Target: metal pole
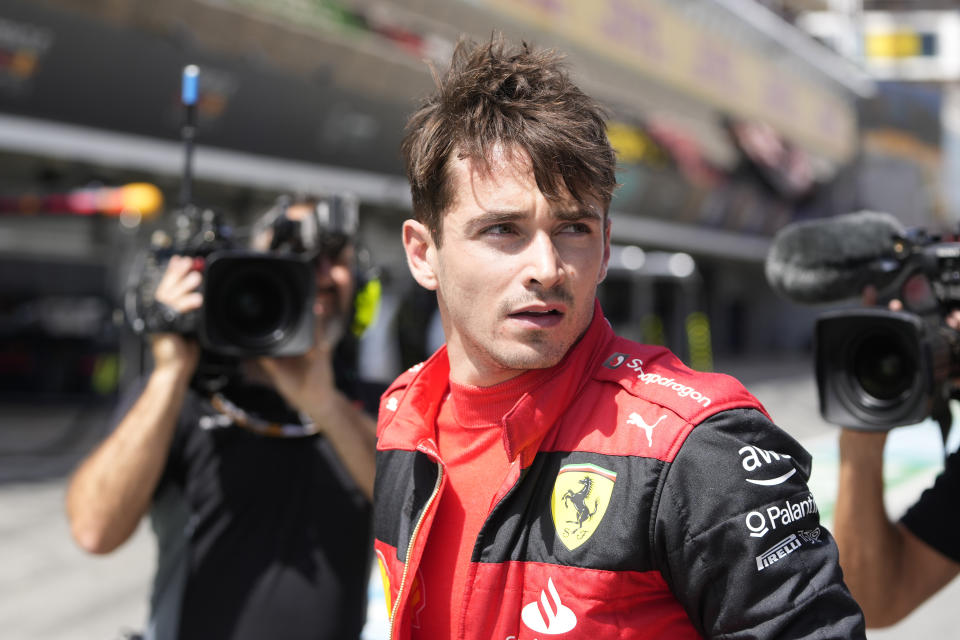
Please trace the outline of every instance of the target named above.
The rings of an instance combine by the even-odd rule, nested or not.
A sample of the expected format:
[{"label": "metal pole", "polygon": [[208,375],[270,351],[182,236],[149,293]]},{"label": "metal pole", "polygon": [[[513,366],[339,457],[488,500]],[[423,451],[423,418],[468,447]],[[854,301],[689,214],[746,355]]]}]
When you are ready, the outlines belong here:
[{"label": "metal pole", "polygon": [[196,128],[196,104],[198,96],[198,85],[199,67],[191,64],[184,68],[182,78],[182,102],[185,108],[184,122],[181,131],[181,137],[184,143],[184,162],[183,177],[181,185],[179,205],[182,211],[190,205],[192,197],[193,151]]}]

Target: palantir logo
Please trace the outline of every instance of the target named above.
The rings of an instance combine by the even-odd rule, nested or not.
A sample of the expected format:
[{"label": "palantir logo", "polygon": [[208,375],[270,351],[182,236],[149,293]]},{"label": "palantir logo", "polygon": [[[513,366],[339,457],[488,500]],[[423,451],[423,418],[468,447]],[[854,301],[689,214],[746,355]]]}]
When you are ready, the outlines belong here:
[{"label": "palantir logo", "polygon": [[556,635],[566,633],[572,630],[577,625],[577,618],[573,611],[562,604],[557,590],[551,578],[549,578],[547,588],[549,594],[541,590],[539,602],[533,602],[524,606],[521,613],[521,619],[525,625],[535,632],[550,635]]},{"label": "palantir logo", "polygon": [[819,510],[812,494],[808,494],[807,497],[797,502],[793,502],[788,499],[781,505],[772,505],[761,511],[752,511],[747,514],[744,521],[751,537],[762,538],[770,531],[776,529],[780,526],[787,526],[804,518],[811,514],[818,514]]}]

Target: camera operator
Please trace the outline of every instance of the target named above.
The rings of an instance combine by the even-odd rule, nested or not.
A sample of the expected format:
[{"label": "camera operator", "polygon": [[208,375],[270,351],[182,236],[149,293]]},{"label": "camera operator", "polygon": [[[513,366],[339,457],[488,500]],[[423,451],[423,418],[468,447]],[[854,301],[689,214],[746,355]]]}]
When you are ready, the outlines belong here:
[{"label": "camera operator", "polygon": [[[960,522],[958,504],[960,497],[960,453],[954,453],[947,458],[945,470],[898,522],[891,522],[885,510],[883,488],[883,454],[888,432],[843,428],[839,439],[840,467],[834,530],[846,583],[863,609],[868,627],[882,627],[892,625],[905,617],[960,573]],[[871,286],[864,290],[863,303],[871,307],[877,303],[876,289]],[[960,310],[947,314],[947,325],[960,330]],[[902,310],[902,304],[895,299],[889,305],[892,310]]]},{"label": "camera operator", "polygon": [[[195,340],[174,332],[151,335],[154,366],[111,434],[79,467],[69,483],[66,506],[73,537],[82,548],[96,554],[108,554],[128,539],[149,510],[159,549],[147,638],[259,639],[358,638],[365,620],[367,582],[372,555],[370,505],[374,475],[375,422],[364,410],[374,411],[381,389],[356,381],[350,326],[357,275],[352,234],[319,246],[316,218],[320,200],[306,199],[274,206],[254,227],[253,248],[277,250],[280,231],[297,230],[297,241],[283,247],[289,251],[314,251],[316,282],[314,347],[303,356],[244,358],[241,376],[210,396],[191,384],[203,351]],[[198,289],[203,278],[190,257],[175,256],[169,261],[154,298],[181,314],[200,308],[204,301]]]}]

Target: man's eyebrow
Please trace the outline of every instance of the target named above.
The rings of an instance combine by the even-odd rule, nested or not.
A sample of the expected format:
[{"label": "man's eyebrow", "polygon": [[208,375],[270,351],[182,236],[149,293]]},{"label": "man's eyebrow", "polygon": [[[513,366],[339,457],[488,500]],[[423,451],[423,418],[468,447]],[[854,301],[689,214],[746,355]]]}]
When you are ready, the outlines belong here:
[{"label": "man's eyebrow", "polygon": [[523,217],[522,212],[505,210],[503,211],[487,211],[475,217],[468,222],[466,232],[470,234],[477,232],[486,227],[499,224],[515,221]]},{"label": "man's eyebrow", "polygon": [[556,210],[553,214],[557,219],[564,221],[575,221],[587,219],[598,220],[602,220],[601,214],[593,209],[588,207],[580,207],[576,208]]},{"label": "man's eyebrow", "polygon": [[[529,215],[522,211],[504,210],[488,210],[467,222],[466,231],[467,235],[476,233],[489,226],[517,221]],[[551,215],[556,219],[563,222],[571,222],[587,220],[602,221],[602,214],[588,207],[579,207],[577,208],[561,209],[553,211]]]}]

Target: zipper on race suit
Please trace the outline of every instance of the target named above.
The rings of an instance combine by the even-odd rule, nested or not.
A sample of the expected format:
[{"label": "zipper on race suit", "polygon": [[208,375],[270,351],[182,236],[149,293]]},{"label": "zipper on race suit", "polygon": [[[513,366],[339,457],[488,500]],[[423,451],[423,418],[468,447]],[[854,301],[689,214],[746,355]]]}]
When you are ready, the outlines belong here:
[{"label": "zipper on race suit", "polygon": [[438,473],[437,478],[432,492],[425,505],[412,533],[407,547],[406,558],[399,588],[390,619],[389,632],[388,639],[394,640],[395,624],[408,574],[410,565],[411,555],[414,545],[422,524],[433,502],[438,495],[443,476],[443,465],[437,461]]}]

